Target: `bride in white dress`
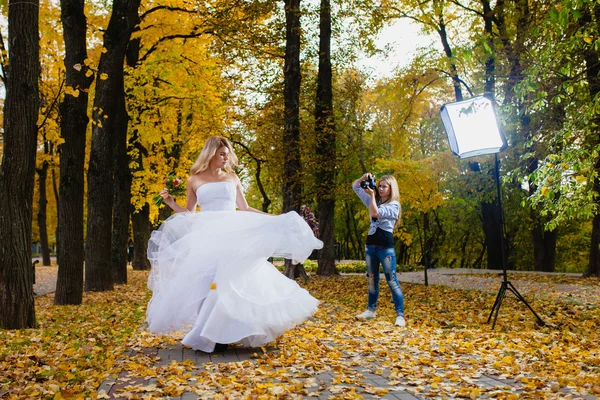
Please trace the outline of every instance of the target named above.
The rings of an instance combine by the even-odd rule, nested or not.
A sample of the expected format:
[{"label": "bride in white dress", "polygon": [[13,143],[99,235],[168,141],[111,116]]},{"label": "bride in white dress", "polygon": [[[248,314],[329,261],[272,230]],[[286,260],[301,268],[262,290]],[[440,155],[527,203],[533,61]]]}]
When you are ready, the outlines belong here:
[{"label": "bride in white dress", "polygon": [[[185,334],[182,343],[194,349],[209,352],[215,351],[215,344],[241,343],[246,346],[257,346],[271,342],[285,331],[302,322],[317,311],[318,301],[296,283],[279,272],[267,259],[273,256],[280,256],[300,262],[305,260],[313,250],[321,248],[323,243],[315,238],[308,224],[294,211],[277,216],[263,213],[248,206],[239,179],[232,170],[232,165],[238,164],[228,139],[215,136],[208,139],[193,167],[187,183],[187,203],[185,208],[177,204],[172,196],[164,189],[161,193],[165,201],[176,213],[165,221],[152,235],[148,245],[148,257],[152,266],[148,284],[153,293],[147,309],[147,319],[149,330],[154,333],[181,332]],[[197,204],[202,212],[195,212]]]}]

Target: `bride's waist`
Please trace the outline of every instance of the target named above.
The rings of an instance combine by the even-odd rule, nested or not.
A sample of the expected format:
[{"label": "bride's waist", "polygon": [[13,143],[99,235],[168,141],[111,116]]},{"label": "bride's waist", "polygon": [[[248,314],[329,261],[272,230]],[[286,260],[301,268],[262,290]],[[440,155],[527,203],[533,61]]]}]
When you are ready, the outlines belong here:
[{"label": "bride's waist", "polygon": [[232,201],[221,201],[217,202],[212,202],[203,204],[199,204],[201,211],[235,211],[236,209],[236,203]]}]

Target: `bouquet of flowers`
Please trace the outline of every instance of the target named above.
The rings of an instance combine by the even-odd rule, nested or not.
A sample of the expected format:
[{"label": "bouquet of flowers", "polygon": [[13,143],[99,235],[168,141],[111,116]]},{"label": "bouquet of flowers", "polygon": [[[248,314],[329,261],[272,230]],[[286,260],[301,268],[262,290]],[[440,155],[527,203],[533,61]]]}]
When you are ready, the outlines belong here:
[{"label": "bouquet of flowers", "polygon": [[[167,178],[165,178],[163,182],[168,193],[175,197],[181,195],[185,194],[186,190],[185,186],[182,183],[181,179],[174,174],[170,174]],[[165,201],[161,195],[156,195],[153,199],[154,204],[158,206],[162,205]]]}]

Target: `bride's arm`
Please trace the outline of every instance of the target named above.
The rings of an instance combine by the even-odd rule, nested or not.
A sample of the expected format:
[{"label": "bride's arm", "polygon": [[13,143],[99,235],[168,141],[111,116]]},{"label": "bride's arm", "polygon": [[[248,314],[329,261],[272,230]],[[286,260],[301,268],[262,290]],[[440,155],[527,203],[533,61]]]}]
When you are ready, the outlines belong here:
[{"label": "bride's arm", "polygon": [[246,211],[259,213],[263,214],[272,215],[256,209],[249,206],[245,198],[239,177],[235,176],[236,190],[236,205],[240,211]]},{"label": "bride's arm", "polygon": [[186,190],[187,199],[185,208],[177,204],[175,200],[172,195],[165,189],[159,193],[164,198],[164,203],[167,205],[177,213],[194,212],[196,208],[197,198],[195,193],[193,189],[192,179],[191,175],[188,179]]}]

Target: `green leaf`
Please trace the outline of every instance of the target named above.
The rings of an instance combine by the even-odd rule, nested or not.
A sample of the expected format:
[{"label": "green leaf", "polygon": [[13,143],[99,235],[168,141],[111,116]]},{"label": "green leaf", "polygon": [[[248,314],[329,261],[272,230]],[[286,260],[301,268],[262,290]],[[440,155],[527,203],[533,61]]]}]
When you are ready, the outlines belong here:
[{"label": "green leaf", "polygon": [[491,54],[492,54],[492,50],[487,41],[484,41],[483,44],[484,48],[486,52],[486,53]]},{"label": "green leaf", "polygon": [[549,13],[549,17],[551,22],[553,23],[557,23],[558,21],[559,14],[556,8],[552,8]]},{"label": "green leaf", "polygon": [[577,10],[573,9],[575,10],[571,10],[571,13],[575,19],[576,20],[583,18],[583,14]]}]

